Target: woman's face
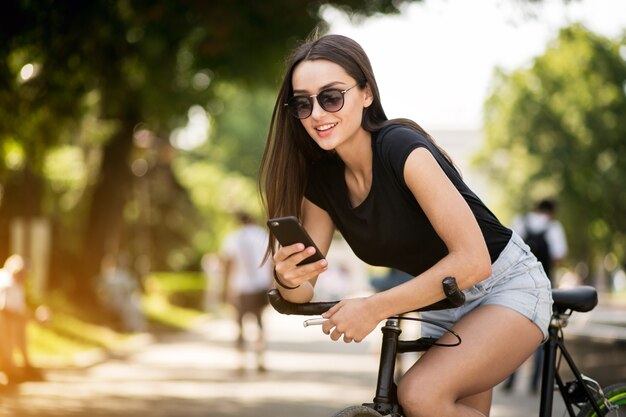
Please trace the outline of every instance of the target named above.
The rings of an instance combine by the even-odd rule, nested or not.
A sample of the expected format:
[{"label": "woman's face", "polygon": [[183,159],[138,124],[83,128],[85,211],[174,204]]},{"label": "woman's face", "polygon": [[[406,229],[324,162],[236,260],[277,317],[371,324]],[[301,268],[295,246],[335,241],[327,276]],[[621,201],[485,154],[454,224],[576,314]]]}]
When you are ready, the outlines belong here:
[{"label": "woman's face", "polygon": [[306,96],[315,95],[326,89],[332,88],[342,90],[348,90],[343,95],[344,105],[338,112],[330,112],[323,109],[318,102],[317,97],[313,97],[313,107],[311,115],[301,121],[308,134],[321,148],[328,151],[335,150],[343,144],[347,143],[359,135],[366,132],[361,128],[363,109],[371,104],[372,100],[369,88],[362,89],[358,86],[354,87],[358,82],[347,74],[342,67],[328,60],[319,59],[312,61],[303,61],[295,67],[292,76],[292,85],[295,96]]}]

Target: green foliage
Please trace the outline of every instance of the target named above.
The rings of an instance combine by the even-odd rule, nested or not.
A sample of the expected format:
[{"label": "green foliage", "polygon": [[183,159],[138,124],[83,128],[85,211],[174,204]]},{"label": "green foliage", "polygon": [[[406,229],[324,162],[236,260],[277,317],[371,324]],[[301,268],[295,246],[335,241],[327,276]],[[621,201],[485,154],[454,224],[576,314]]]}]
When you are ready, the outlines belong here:
[{"label": "green foliage", "polygon": [[570,255],[572,259],[590,261],[612,252],[623,258],[626,248],[626,193],[621,192],[626,181],[626,173],[619,161],[626,160],[626,65],[624,58],[626,39],[613,41],[594,34],[580,24],[562,30],[543,55],[535,59],[531,66],[508,73],[500,71],[496,74],[491,95],[485,105],[485,121],[486,144],[475,162],[485,168],[503,190],[502,203],[508,206],[508,213],[526,211],[541,197],[552,196],[559,200],[559,216],[565,227],[571,249]]},{"label": "green foliage", "polygon": [[[221,0],[91,1],[15,0],[6,4],[0,17],[0,184],[0,257],[6,256],[10,247],[10,220],[15,217],[43,216],[53,220],[52,278],[67,282],[84,300],[93,293],[103,257],[114,252],[127,252],[140,259],[145,273],[151,269],[196,269],[202,252],[215,249],[229,225],[229,210],[242,206],[259,213],[254,181],[269,121],[276,80],[282,72],[284,53],[318,26],[324,28],[319,9],[332,5],[361,16],[397,12],[399,5],[412,0],[325,1],[297,0],[271,0],[260,2]],[[170,134],[187,123],[187,110],[198,107],[208,111],[214,132],[209,143],[198,152],[188,153],[169,147]]]},{"label": "green foliage", "polygon": [[212,136],[212,140],[205,152],[210,155],[217,151],[218,157],[211,157],[216,161],[220,161],[229,171],[237,171],[250,178],[256,179],[267,136],[268,129],[276,94],[275,90],[265,87],[260,88],[244,84],[221,84],[216,87],[216,101],[219,105],[219,110],[213,113],[215,120],[216,128]]},{"label": "green foliage", "polygon": [[189,190],[191,200],[203,219],[203,227],[197,231],[194,241],[196,247],[200,253],[214,252],[219,251],[222,239],[229,229],[233,227],[232,212],[237,209],[244,209],[252,213],[260,214],[260,208],[254,180],[235,171],[226,171],[222,165],[199,160],[192,162],[182,157],[174,164],[174,169],[183,185]]}]

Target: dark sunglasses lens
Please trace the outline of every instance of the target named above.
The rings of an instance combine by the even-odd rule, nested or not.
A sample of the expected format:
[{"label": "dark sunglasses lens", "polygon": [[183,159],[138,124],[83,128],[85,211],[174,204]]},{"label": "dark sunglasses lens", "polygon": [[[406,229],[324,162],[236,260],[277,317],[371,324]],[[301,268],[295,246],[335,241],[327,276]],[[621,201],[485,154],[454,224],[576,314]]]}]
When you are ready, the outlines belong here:
[{"label": "dark sunglasses lens", "polygon": [[288,108],[290,112],[294,117],[302,119],[309,117],[312,111],[312,105],[310,97],[294,96],[289,100],[288,104]]},{"label": "dark sunglasses lens", "polygon": [[344,102],[344,98],[342,92],[336,89],[330,89],[321,92],[318,96],[318,101],[321,107],[325,110],[329,112],[336,112],[340,110],[343,106]]}]

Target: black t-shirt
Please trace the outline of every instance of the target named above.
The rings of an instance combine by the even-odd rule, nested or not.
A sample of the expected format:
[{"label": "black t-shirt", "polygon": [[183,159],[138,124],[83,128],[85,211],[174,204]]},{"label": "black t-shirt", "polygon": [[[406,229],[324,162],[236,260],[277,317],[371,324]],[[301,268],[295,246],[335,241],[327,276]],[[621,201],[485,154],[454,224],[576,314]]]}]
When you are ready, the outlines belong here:
[{"label": "black t-shirt", "polygon": [[344,163],[338,156],[330,155],[312,166],[310,179],[305,194],[306,198],[329,213],[335,225],[358,257],[370,265],[385,266],[405,271],[415,276],[430,268],[448,253],[446,245],[437,234],[414,196],[405,183],[403,172],[407,157],[415,148],[422,147],[430,151],[448,177],[466,201],[476,218],[485,239],[493,263],[510,239],[512,232],[500,223],[496,217],[466,185],[458,173],[431,142],[415,130],[399,125],[384,127],[378,134],[372,134],[373,168],[371,189],[365,200],[358,206],[352,208],[344,175]]}]

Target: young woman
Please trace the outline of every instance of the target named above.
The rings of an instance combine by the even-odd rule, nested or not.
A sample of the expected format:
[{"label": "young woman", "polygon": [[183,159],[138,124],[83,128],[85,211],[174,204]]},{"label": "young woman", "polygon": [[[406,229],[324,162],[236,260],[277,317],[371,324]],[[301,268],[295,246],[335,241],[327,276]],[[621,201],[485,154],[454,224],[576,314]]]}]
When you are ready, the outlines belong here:
[{"label": "young woman", "polygon": [[[422,314],[426,317],[448,324],[462,337],[463,343],[455,348],[433,347],[399,381],[398,397],[407,416],[488,416],[492,389],[522,364],[546,337],[552,302],[549,283],[540,265],[519,236],[503,226],[462,180],[450,159],[416,123],[405,119],[388,120],[382,107],[371,65],[363,49],[354,40],[338,35],[328,35],[303,44],[292,53],[276,103],[261,168],[260,186],[268,217],[297,215],[323,254],[328,251],[335,229],[339,230],[358,257],[370,264],[399,269],[416,277],[403,284],[365,298],[345,299],[323,315],[329,319],[322,328],[334,340],[361,342],[384,318],[425,306],[443,298],[442,278],[453,275],[466,296],[466,304],[460,308]],[[300,244],[279,248],[272,237],[268,245],[273,255],[277,287],[284,298],[293,302],[311,301],[317,276],[328,268],[326,259],[300,267],[296,265],[315,251]],[[421,334],[446,338],[436,327],[424,326]]]}]

